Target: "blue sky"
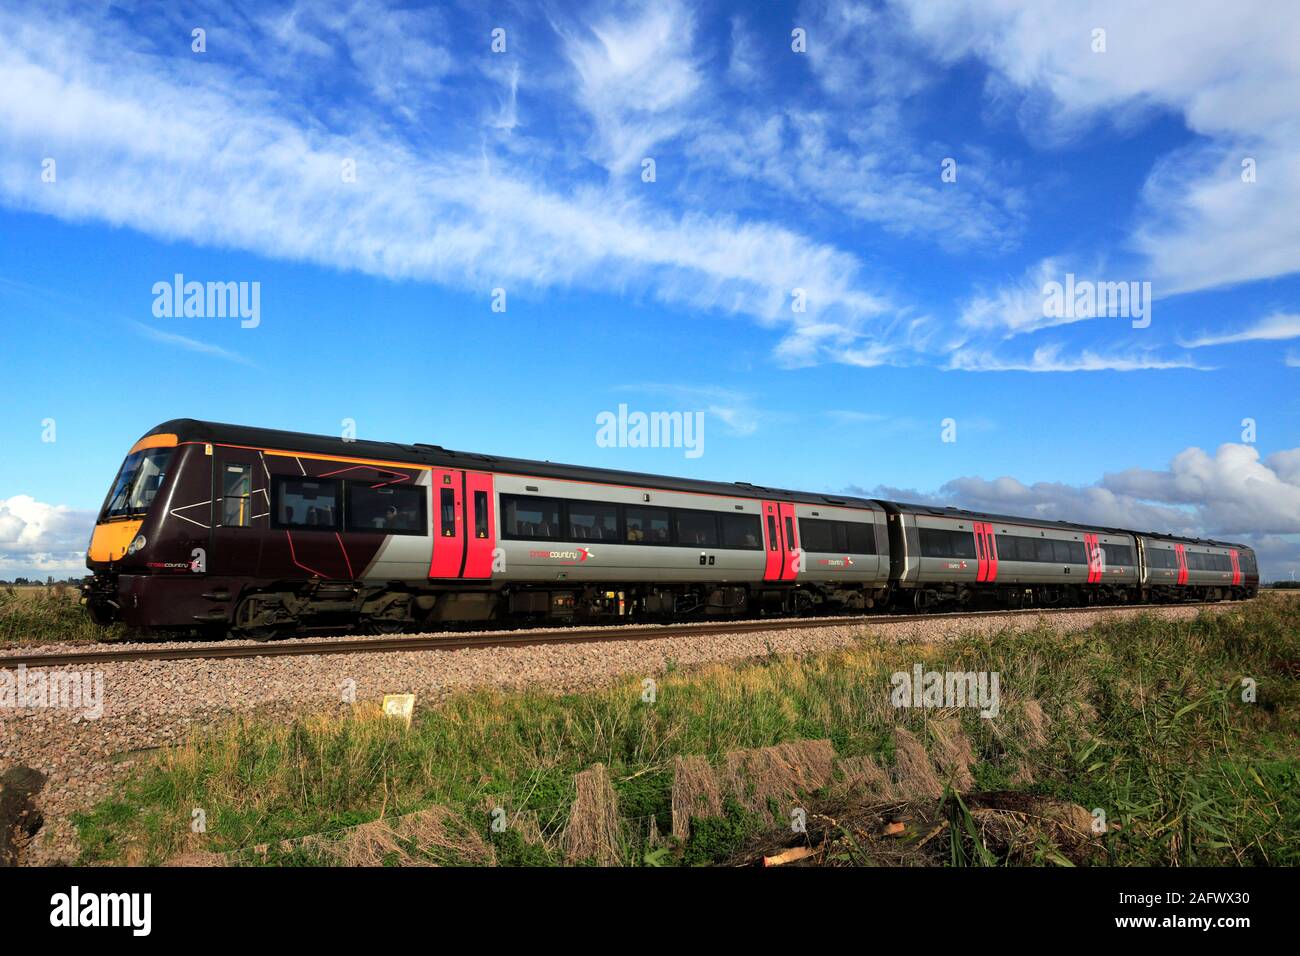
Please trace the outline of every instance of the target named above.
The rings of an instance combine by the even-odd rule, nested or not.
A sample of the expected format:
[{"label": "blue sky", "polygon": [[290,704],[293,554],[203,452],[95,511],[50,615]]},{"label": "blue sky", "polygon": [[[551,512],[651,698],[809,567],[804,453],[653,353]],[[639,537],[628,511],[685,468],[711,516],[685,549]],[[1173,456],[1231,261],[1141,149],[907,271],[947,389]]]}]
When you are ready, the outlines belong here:
[{"label": "blue sky", "polygon": [[[75,573],[97,507],[127,447],[160,420],[190,416],[335,435],[350,417],[363,437],[807,489],[852,490],[1252,541],[1267,576],[1287,577],[1300,561],[1300,189],[1300,12],[1273,5],[947,2],[684,4],[308,4],[6,5],[0,25],[0,309],[9,356],[0,442],[0,575]],[[623,403],[633,410],[704,412],[705,451],[598,447],[595,416]],[[188,280],[259,283],[260,319],[155,316],[153,286],[180,273]],[[1049,318],[1043,288],[1071,274],[1085,282],[1151,283],[1149,327],[1122,316]],[[942,441],[943,420],[956,421],[956,441]]]}]

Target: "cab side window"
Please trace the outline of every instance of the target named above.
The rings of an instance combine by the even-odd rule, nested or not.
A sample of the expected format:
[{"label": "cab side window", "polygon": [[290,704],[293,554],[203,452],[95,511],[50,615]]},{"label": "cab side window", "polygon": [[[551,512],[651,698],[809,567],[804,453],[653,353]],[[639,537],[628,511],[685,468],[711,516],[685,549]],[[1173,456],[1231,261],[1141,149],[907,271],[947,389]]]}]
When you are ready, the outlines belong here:
[{"label": "cab side window", "polygon": [[221,467],[221,527],[248,527],[251,521],[252,469],[251,464],[227,463]]}]

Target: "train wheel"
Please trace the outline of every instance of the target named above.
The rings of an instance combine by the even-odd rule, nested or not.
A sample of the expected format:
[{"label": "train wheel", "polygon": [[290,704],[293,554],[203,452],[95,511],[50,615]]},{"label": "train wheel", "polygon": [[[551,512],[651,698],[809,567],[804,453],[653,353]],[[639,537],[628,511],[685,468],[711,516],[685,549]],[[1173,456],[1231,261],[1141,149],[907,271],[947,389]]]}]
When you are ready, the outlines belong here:
[{"label": "train wheel", "polygon": [[281,621],[278,606],[265,602],[256,595],[252,595],[243,599],[237,607],[231,632],[233,636],[243,639],[258,641],[271,641],[281,636],[287,631],[286,622]]}]

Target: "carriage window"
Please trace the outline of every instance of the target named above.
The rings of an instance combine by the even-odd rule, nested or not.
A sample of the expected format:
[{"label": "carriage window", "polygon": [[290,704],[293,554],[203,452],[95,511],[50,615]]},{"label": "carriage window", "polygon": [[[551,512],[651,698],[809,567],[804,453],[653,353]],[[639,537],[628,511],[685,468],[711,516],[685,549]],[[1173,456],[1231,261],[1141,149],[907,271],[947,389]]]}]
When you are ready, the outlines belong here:
[{"label": "carriage window", "polygon": [[572,540],[593,540],[618,542],[618,518],[616,505],[597,502],[571,501],[568,504],[568,537]]},{"label": "carriage window", "polygon": [[948,531],[955,556],[961,558],[977,558],[974,534],[970,531]]},{"label": "carriage window", "polygon": [[970,558],[976,557],[975,544],[973,533],[966,531],[921,528],[920,533],[922,556],[943,558],[947,557]]},{"label": "carriage window", "polygon": [[240,464],[226,463],[221,470],[222,492],[222,510],[221,527],[248,527],[251,517],[251,486],[252,466],[248,464]]},{"label": "carriage window", "polygon": [[785,516],[785,531],[788,550],[793,552],[797,548],[795,532],[794,533],[793,519],[789,516]]},{"label": "carriage window", "polygon": [[719,516],[721,529],[721,548],[756,550],[760,548],[761,524],[758,516],[742,514],[723,514]]},{"label": "carriage window", "polygon": [[835,547],[833,528],[833,521],[818,519],[800,518],[799,523],[801,538],[805,550],[809,552],[830,552],[843,550]]},{"label": "carriage window", "polygon": [[876,554],[874,524],[850,522],[843,522],[847,538],[847,544],[844,550],[850,554]]},{"label": "carriage window", "polygon": [[274,506],[273,511],[275,527],[323,530],[337,530],[339,526],[340,508],[340,483],[336,480],[280,476],[273,481]]},{"label": "carriage window", "polygon": [[996,539],[996,544],[999,557],[1003,560],[1012,560],[1033,562],[1038,560],[1035,539],[1022,536],[998,535]]},{"label": "carriage window", "polygon": [[427,531],[426,491],[423,487],[409,486],[372,487],[362,482],[349,482],[347,488],[347,526],[350,531],[374,531],[390,534],[404,534],[425,535]]},{"label": "carriage window", "polygon": [[948,557],[952,556],[949,551],[949,542],[946,532],[937,529],[921,528],[919,532],[922,557]]},{"label": "carriage window", "polygon": [[474,509],[475,537],[481,539],[488,537],[488,500],[486,491],[474,491]]},{"label": "carriage window", "polygon": [[769,546],[769,550],[774,551],[779,550],[778,543],[778,527],[774,515],[768,515],[767,519]]},{"label": "carriage window", "polygon": [[665,509],[628,506],[625,510],[625,539],[627,543],[666,545],[670,543],[670,533],[669,512]]},{"label": "carriage window", "polygon": [[1102,544],[1106,566],[1133,566],[1131,547],[1126,545]]},{"label": "carriage window", "polygon": [[687,547],[716,547],[718,542],[716,518],[712,512],[674,510],[674,519],[677,545]]},{"label": "carriage window", "polygon": [[1074,564],[1088,564],[1087,559],[1083,543],[1078,541],[1068,541],[1069,561]]},{"label": "carriage window", "polygon": [[559,501],[555,499],[502,494],[501,498],[502,516],[502,533],[505,538],[558,540],[561,534]]}]

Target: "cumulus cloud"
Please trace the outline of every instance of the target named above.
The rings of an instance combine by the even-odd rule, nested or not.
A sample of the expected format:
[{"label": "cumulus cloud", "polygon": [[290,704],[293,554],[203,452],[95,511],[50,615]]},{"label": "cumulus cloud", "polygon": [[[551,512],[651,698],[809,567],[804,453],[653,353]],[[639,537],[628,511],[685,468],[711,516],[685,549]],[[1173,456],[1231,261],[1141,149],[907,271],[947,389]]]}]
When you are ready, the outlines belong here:
[{"label": "cumulus cloud", "polygon": [[17,495],[0,500],[0,574],[7,577],[52,575],[59,577],[84,571],[85,550],[95,518],[95,512],[41,502],[28,495]]},{"label": "cumulus cloud", "polygon": [[1248,532],[1283,534],[1300,533],[1300,483],[1297,479],[1296,449],[1278,453],[1263,461],[1254,445],[1223,444],[1213,456],[1199,448],[1189,448],[1175,456],[1167,470],[1132,469],[1104,476],[1103,485],[1131,498],[1164,501],[1195,507],[1201,526],[1213,533],[1232,534]]}]

